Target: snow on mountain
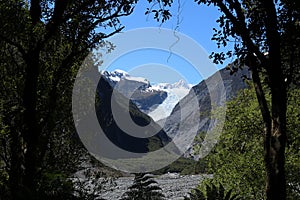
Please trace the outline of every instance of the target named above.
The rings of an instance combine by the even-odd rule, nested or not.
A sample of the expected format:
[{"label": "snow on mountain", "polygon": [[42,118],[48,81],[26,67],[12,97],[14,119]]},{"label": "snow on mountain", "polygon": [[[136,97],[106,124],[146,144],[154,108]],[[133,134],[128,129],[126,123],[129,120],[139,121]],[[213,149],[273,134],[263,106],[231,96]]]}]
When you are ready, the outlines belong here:
[{"label": "snow on mountain", "polygon": [[100,72],[109,82],[111,84],[115,85],[115,83],[120,81],[121,79],[129,76],[130,75],[126,72],[122,70],[116,70],[111,72],[105,71],[100,71]]},{"label": "snow on mountain", "polygon": [[122,70],[114,70],[116,71],[109,72],[105,71],[101,71],[102,77],[115,89],[126,97],[133,101],[141,111],[147,114],[152,111],[165,100],[167,96],[167,92],[159,89],[152,89],[149,81],[142,77],[137,77],[131,76],[126,72]]},{"label": "snow on mountain", "polygon": [[188,94],[192,86],[191,84],[187,84],[184,80],[180,80],[177,82],[172,84],[168,83],[160,83],[152,86],[151,89],[161,90],[166,91],[168,95],[166,99],[154,110],[148,113],[149,116],[155,121],[157,121],[165,118],[169,116],[175,106],[182,98]]},{"label": "snow on mountain", "polygon": [[193,86],[191,84],[185,83],[187,82],[183,80],[179,80],[178,82],[172,84],[168,83],[161,83],[153,85],[152,88],[155,89],[169,90],[172,89],[186,89],[191,90],[189,89]]},{"label": "snow on mountain", "polygon": [[134,81],[149,85],[150,85],[150,83],[147,79],[140,77],[133,77],[131,76],[126,72],[122,70],[118,69],[115,70],[110,72],[106,71],[100,71],[100,72],[104,77],[110,84],[110,85],[114,87],[116,83],[121,81],[122,80]]},{"label": "snow on mountain", "polygon": [[[118,83],[118,90],[124,95],[132,100],[136,104],[139,109],[150,116],[155,121],[168,117],[175,106],[183,97],[187,95],[192,86],[182,79],[177,82],[172,84],[170,83],[159,83],[151,86],[149,81],[142,77],[136,77],[130,76],[127,72],[118,69],[111,72],[105,71],[101,71],[102,76],[107,80],[112,87],[115,87]],[[136,90],[132,95],[132,90]]]}]

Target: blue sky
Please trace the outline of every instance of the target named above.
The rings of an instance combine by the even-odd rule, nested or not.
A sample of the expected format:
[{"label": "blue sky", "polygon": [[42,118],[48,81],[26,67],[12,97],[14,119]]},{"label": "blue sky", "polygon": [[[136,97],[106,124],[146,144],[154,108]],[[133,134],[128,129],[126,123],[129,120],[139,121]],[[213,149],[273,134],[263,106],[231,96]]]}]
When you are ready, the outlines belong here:
[{"label": "blue sky", "polygon": [[[210,39],[214,33],[212,29],[218,27],[216,21],[221,13],[213,6],[209,7],[203,5],[199,5],[190,0],[178,0],[174,2],[171,12],[173,16],[170,20],[161,25],[155,20],[154,20],[152,15],[146,16],[145,14],[146,8],[150,6],[146,0],[141,0],[138,3],[133,13],[129,16],[121,18],[121,22],[125,27],[124,32],[134,29],[148,27],[160,27],[174,30],[177,25],[177,21],[181,20],[177,30],[194,40],[206,51],[206,57],[208,57],[211,52],[218,52],[225,49],[218,49],[216,43]],[[170,52],[154,49],[145,48],[143,49],[133,51],[121,56],[108,66],[104,66],[106,70],[111,71],[115,69],[121,69],[128,72],[132,75],[145,77],[153,83],[162,82],[175,82],[180,79],[184,79],[191,84],[196,84],[206,77],[198,73],[196,69],[186,60],[178,55],[172,55],[170,58]],[[203,68],[208,67],[215,69],[209,69],[211,72],[224,67],[230,60],[229,60],[222,65],[213,66],[203,66]],[[178,15],[178,1],[181,5],[181,9]]]}]

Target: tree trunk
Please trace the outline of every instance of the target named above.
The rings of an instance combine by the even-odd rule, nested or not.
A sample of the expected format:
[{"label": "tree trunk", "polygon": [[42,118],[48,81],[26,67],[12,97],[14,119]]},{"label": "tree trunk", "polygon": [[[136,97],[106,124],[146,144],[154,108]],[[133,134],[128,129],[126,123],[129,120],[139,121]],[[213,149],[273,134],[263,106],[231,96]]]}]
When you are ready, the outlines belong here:
[{"label": "tree trunk", "polygon": [[260,78],[257,69],[258,63],[252,62],[257,59],[253,56],[250,60],[250,67],[252,71],[252,77],[256,93],[260,108],[263,118],[265,126],[264,145],[264,159],[266,171],[266,194],[267,200],[286,200],[286,185],[284,163],[285,165],[285,158],[286,134],[286,109],[287,105],[286,100],[286,90],[282,75],[279,75],[277,71],[281,71],[275,68],[280,66],[280,62],[273,65],[270,76],[271,84],[270,83],[272,97],[271,104],[272,102],[271,114],[264,94],[262,87]]},{"label": "tree trunk", "polygon": [[39,49],[35,49],[27,54],[25,82],[24,87],[22,101],[23,99],[23,104],[24,112],[20,113],[22,117],[22,130],[11,130],[11,134],[12,138],[10,145],[11,153],[11,166],[9,174],[10,191],[12,199],[17,200],[24,199],[28,199],[32,197],[36,190],[37,160],[38,162],[38,142],[39,138],[38,125],[36,117],[37,93],[37,89],[39,69]]},{"label": "tree trunk", "polygon": [[38,47],[32,51],[28,53],[28,59],[26,63],[27,65],[26,75],[23,100],[25,110],[24,111],[24,126],[25,126],[23,134],[25,145],[26,143],[26,151],[24,155],[24,167],[25,167],[23,184],[25,189],[29,192],[26,194],[32,197],[35,193],[37,188],[36,179],[37,181],[38,163],[38,158],[39,152],[38,145],[40,136],[39,131],[37,117],[37,97],[39,69],[39,49]]},{"label": "tree trunk", "polygon": [[268,71],[271,83],[270,84],[272,97],[271,98],[272,107],[271,110],[272,115],[271,126],[266,130],[264,146],[265,148],[265,163],[267,175],[266,186],[266,192],[267,200],[278,200],[276,199],[284,200],[286,199],[286,195],[285,164],[285,150],[287,137],[286,132],[286,121],[287,99],[287,94],[283,74],[281,67],[280,50],[278,53],[278,48],[274,49],[270,47],[270,66],[273,66]]},{"label": "tree trunk", "polygon": [[285,147],[285,141],[284,137],[285,133],[282,132],[279,124],[273,118],[272,123],[272,127],[270,132],[266,133],[265,142],[265,162],[267,174],[266,185],[266,192],[267,200],[286,200],[286,188],[285,171],[284,167],[285,159],[284,153]]},{"label": "tree trunk", "polygon": [[270,45],[269,54],[269,58],[267,63],[267,71],[270,81],[269,85],[271,90],[271,110],[268,106],[262,86],[258,70],[259,64],[256,57],[249,53],[249,66],[252,71],[252,77],[257,97],[265,126],[264,145],[264,160],[266,171],[266,194],[267,200],[286,200],[286,188],[285,171],[284,167],[285,163],[286,130],[286,117],[287,101],[286,88],[281,67],[280,50],[279,46]]},{"label": "tree trunk", "polygon": [[267,175],[266,186],[266,192],[267,200],[286,200],[286,191],[285,168],[284,169],[285,161],[286,131],[286,121],[287,99],[286,83],[285,82],[282,67],[280,39],[281,39],[279,32],[276,9],[275,5],[273,0],[265,0],[261,2],[264,7],[265,13],[264,19],[266,30],[266,34],[268,49],[268,62],[266,68],[268,76],[270,81],[269,85],[271,90],[271,114],[272,118],[271,123],[271,127],[266,128],[265,141],[265,163]]}]

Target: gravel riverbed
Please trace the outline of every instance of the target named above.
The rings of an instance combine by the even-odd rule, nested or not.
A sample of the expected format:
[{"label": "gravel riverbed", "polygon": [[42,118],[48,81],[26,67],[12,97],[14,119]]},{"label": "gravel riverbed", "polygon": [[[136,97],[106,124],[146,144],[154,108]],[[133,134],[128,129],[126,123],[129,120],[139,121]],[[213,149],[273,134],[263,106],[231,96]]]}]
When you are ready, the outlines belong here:
[{"label": "gravel riverbed", "polygon": [[[194,188],[205,178],[209,178],[213,176],[209,175],[181,175],[174,173],[170,173],[159,176],[156,176],[155,179],[158,183],[158,184],[162,189],[162,191],[165,196],[167,200],[181,200],[185,196]],[[102,193],[102,198],[112,200],[116,200],[120,199],[123,193],[126,192],[127,188],[132,185],[134,177],[120,177],[115,181],[115,185],[111,187],[109,191]]]}]

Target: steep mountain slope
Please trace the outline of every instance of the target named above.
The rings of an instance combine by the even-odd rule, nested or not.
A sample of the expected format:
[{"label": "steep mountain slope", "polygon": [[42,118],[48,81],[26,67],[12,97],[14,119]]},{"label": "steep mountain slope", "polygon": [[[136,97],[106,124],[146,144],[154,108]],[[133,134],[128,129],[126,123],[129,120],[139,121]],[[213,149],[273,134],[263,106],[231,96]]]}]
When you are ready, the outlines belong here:
[{"label": "steep mountain slope", "polygon": [[[236,95],[238,91],[247,87],[246,83],[243,81],[242,76],[245,75],[248,77],[250,76],[248,70],[239,70],[235,75],[230,75],[229,71],[225,69],[222,69],[219,71],[223,81],[218,81],[218,74],[216,73],[204,81],[202,81],[197,85],[192,88],[188,95],[187,95],[176,105],[171,114],[166,120],[162,120],[158,122],[163,128],[170,138],[174,138],[179,135],[190,134],[198,134],[202,132],[206,132],[215,126],[217,122],[211,123],[210,115],[212,107],[211,102],[211,98],[222,97],[218,96],[223,94],[221,90],[225,89],[226,93],[226,97],[223,97],[225,101],[219,102],[217,106],[221,105],[231,98]],[[192,146],[187,149],[188,150],[185,156],[189,157],[193,155]],[[211,86],[210,91],[208,90],[207,83]],[[195,103],[192,103],[193,101],[198,103],[198,107],[195,107]],[[185,145],[184,141],[182,141],[182,145]]]},{"label": "steep mountain slope", "polygon": [[117,95],[117,99],[112,97],[113,89],[109,83],[107,82],[105,78],[101,78],[98,84],[97,93],[96,103],[95,105],[98,121],[101,127],[105,134],[114,144],[123,149],[131,152],[140,153],[144,153],[158,149],[170,141],[169,137],[166,134],[161,128],[161,127],[154,123],[152,126],[148,127],[146,131],[138,133],[141,137],[146,136],[150,133],[158,133],[153,136],[145,138],[140,138],[132,136],[128,134],[123,130],[119,127],[114,118],[112,110],[112,104],[114,104],[115,108],[119,111],[121,115],[126,113],[128,110],[126,102],[129,102],[129,111],[131,117],[134,122],[135,123],[140,126],[145,126],[149,124],[151,120],[151,118],[139,110],[134,103],[125,97],[121,94]]},{"label": "steep mountain slope", "polygon": [[126,97],[132,100],[132,101],[140,110],[148,115],[155,121],[166,118],[171,112],[180,99],[187,95],[192,86],[193,85],[188,84],[183,80],[173,83],[160,83],[152,85],[150,83],[147,79],[140,77],[135,77],[131,76],[126,72],[122,70],[115,70],[111,72],[106,71],[102,71],[101,73],[104,79],[115,89]]},{"label": "steep mountain slope", "polygon": [[156,107],[162,103],[166,99],[168,95],[166,91],[155,88],[155,89],[151,87],[150,83],[147,79],[140,77],[134,77],[130,76],[127,72],[120,70],[116,70],[111,72],[103,71],[101,73],[104,79],[115,89],[120,93],[134,102],[140,110],[147,114],[148,113],[156,109]]}]

